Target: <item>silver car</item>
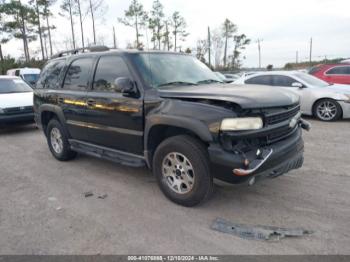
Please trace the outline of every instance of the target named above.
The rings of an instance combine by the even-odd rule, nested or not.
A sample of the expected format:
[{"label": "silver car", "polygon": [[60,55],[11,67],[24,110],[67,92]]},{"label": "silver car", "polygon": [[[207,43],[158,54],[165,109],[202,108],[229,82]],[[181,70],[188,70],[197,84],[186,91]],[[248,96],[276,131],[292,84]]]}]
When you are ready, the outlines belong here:
[{"label": "silver car", "polygon": [[323,121],[334,121],[343,118],[350,118],[350,85],[330,84],[311,75],[302,72],[294,71],[271,71],[267,72],[263,72],[248,76],[244,76],[235,81],[234,84],[253,84],[275,86],[278,88],[284,88],[298,94],[301,99],[301,110],[303,114],[313,116]]}]

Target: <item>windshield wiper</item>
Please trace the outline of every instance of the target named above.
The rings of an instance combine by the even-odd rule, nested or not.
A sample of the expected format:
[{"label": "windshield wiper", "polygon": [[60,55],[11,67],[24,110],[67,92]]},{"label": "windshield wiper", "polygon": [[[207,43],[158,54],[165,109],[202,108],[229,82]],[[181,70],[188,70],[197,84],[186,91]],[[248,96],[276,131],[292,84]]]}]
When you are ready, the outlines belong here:
[{"label": "windshield wiper", "polygon": [[212,79],[206,79],[204,80],[198,81],[197,84],[206,84],[209,83],[207,84],[212,83],[223,83],[223,82],[218,80]]},{"label": "windshield wiper", "polygon": [[169,82],[161,84],[160,83],[157,87],[167,86],[178,85],[197,85],[197,84],[192,82],[178,81],[172,81],[174,82]]}]

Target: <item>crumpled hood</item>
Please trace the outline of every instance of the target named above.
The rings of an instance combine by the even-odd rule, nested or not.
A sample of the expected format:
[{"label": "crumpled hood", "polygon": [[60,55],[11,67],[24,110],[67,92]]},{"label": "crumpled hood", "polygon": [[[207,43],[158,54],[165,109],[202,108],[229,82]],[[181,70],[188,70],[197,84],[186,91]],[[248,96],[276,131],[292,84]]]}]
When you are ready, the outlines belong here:
[{"label": "crumpled hood", "polygon": [[0,92],[0,108],[8,108],[26,106],[32,106],[33,104],[33,92],[24,92],[20,93],[15,93],[1,94]]},{"label": "crumpled hood", "polygon": [[238,104],[242,109],[255,108],[262,108],[273,107],[288,106],[296,103],[299,101],[299,97],[289,91],[280,89],[274,87],[254,85],[210,84],[212,85],[187,86],[175,87],[159,90],[159,95],[164,98],[183,98],[204,99],[208,99],[232,102]]}]

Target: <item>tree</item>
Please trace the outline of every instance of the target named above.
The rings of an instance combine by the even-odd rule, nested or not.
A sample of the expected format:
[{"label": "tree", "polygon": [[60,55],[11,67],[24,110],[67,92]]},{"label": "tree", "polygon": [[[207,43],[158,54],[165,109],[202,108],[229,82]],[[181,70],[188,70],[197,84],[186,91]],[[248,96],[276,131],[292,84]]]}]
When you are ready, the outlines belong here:
[{"label": "tree", "polygon": [[[8,42],[10,40],[8,35],[4,32],[3,25],[3,19],[4,15],[1,11],[0,14],[0,56],[1,68],[0,72],[1,74],[5,74],[6,73],[5,68],[5,63],[3,54],[2,49],[2,44],[4,44]],[[3,1],[1,1],[1,4],[3,4]]]},{"label": "tree", "polygon": [[173,28],[172,34],[174,35],[174,49],[176,52],[177,48],[177,41],[179,37],[180,39],[181,40],[185,40],[185,36],[186,37],[190,34],[186,32],[186,27],[187,27],[185,19],[182,17],[178,11],[177,11],[175,12],[174,12],[171,18],[171,24]]},{"label": "tree", "polygon": [[39,0],[44,7],[43,10],[43,15],[46,21],[46,25],[47,35],[49,39],[50,55],[51,56],[53,55],[52,42],[51,34],[51,30],[55,29],[56,27],[52,25],[50,25],[49,18],[52,17],[52,14],[50,10],[50,7],[55,4],[56,0]]},{"label": "tree", "polygon": [[140,29],[145,26],[147,19],[148,19],[147,12],[145,12],[142,4],[140,4],[138,0],[132,0],[132,1],[128,9],[129,10],[125,10],[125,16],[124,18],[120,18],[117,20],[127,26],[133,27],[135,28],[136,38],[136,47],[139,48],[143,45],[142,44],[139,39],[142,35],[139,32]]},{"label": "tree", "polygon": [[77,11],[79,15],[79,19],[80,23],[81,34],[82,48],[84,48],[85,47],[84,42],[84,36],[83,23],[82,14],[80,0],[75,0],[76,2],[77,7]]},{"label": "tree", "polygon": [[163,41],[162,41],[164,46],[163,48],[164,50],[168,50],[169,51],[172,47],[173,45],[171,43],[171,38],[169,28],[169,24],[170,24],[169,20],[167,20],[164,22],[165,26],[165,30],[163,36]]},{"label": "tree", "polygon": [[69,17],[71,25],[71,29],[72,39],[73,49],[77,48],[76,47],[75,38],[74,27],[74,23],[73,16],[76,15],[77,15],[77,13],[74,1],[72,0],[63,0],[61,5],[60,7],[63,12],[63,13],[59,15]]},{"label": "tree", "polygon": [[162,32],[164,25],[163,21],[164,17],[163,6],[160,2],[159,0],[155,0],[153,3],[151,13],[150,11],[151,16],[149,19],[149,28],[152,29],[153,34],[152,36],[152,40],[157,42],[158,44],[157,48],[160,50],[161,48],[161,40],[163,36],[163,32]]},{"label": "tree", "polygon": [[96,45],[96,30],[95,26],[96,22],[96,17],[98,14],[102,14],[105,13],[105,9],[106,7],[104,3],[104,0],[89,0],[89,6],[88,11],[87,13],[91,15],[92,22],[93,32],[94,45]]},{"label": "tree", "polygon": [[41,13],[42,13],[40,9],[41,9],[41,5],[38,0],[30,0],[29,2],[33,7],[33,8],[35,11],[35,23],[38,27],[37,34],[38,32],[40,43],[40,47],[42,56],[42,60],[44,60],[45,59],[43,43],[42,29],[41,22]]},{"label": "tree", "polygon": [[224,22],[223,27],[223,36],[225,39],[224,56],[224,68],[226,68],[227,58],[228,42],[230,38],[232,38],[234,33],[237,32],[237,26],[234,24],[228,19],[227,18]]},{"label": "tree", "polygon": [[205,57],[208,51],[208,41],[204,39],[205,40],[199,40],[197,41],[196,50],[196,55],[197,59],[198,59],[204,63],[206,62]]},{"label": "tree", "polygon": [[214,67],[217,68],[221,65],[222,54],[222,50],[224,45],[224,40],[221,31],[218,29],[214,30],[213,31],[211,39],[211,47],[214,58]]},{"label": "tree", "polygon": [[30,6],[22,4],[20,0],[13,0],[1,4],[0,8],[0,12],[4,18],[4,22],[2,24],[2,31],[6,33],[15,38],[22,39],[25,59],[26,61],[30,60],[29,48],[28,43],[32,41],[36,40],[35,30],[34,29],[36,14],[34,9]]},{"label": "tree", "polygon": [[247,38],[245,34],[239,34],[241,35],[236,35],[232,38],[234,38],[234,47],[233,54],[231,58],[232,60],[231,64],[232,68],[240,68],[241,64],[241,62],[240,58],[242,50],[244,50],[249,43],[250,45],[250,42],[251,40]]}]

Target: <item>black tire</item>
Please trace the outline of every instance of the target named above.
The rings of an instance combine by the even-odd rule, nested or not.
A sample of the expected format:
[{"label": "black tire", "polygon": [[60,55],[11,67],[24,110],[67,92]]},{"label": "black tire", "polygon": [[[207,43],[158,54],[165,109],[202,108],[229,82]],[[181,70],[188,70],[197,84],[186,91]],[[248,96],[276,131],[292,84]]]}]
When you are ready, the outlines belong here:
[{"label": "black tire", "polygon": [[[46,135],[49,148],[52,154],[57,160],[62,161],[67,161],[72,159],[76,157],[77,153],[71,150],[70,147],[67,137],[67,136],[60,122],[56,119],[51,119],[48,124],[46,131]],[[51,134],[53,130],[58,131],[61,136],[62,146],[62,150],[60,151],[55,150],[54,147]]]},{"label": "black tire", "polygon": [[[326,98],[328,99],[323,99],[316,102],[313,107],[313,114],[317,119],[322,121],[329,122],[336,121],[340,119],[342,115],[342,109],[338,102],[332,99]],[[324,115],[324,117],[319,111],[319,110],[324,104],[328,105],[327,104],[335,110],[331,112],[331,116]]]},{"label": "black tire", "polygon": [[[183,206],[190,207],[197,205],[210,197],[213,191],[213,179],[210,172],[208,153],[205,146],[199,141],[187,135],[180,135],[178,136],[170,137],[162,142],[157,148],[153,158],[153,172],[157,180],[159,187],[167,198],[176,203]],[[174,192],[175,188],[172,189],[169,184],[169,180],[163,176],[163,162],[169,154],[175,152],[186,157],[192,167],[194,180],[191,182],[191,189],[186,187],[185,190],[190,190],[189,192],[183,193]],[[185,174],[178,179],[183,180]],[[171,179],[175,182],[175,177]]]}]

